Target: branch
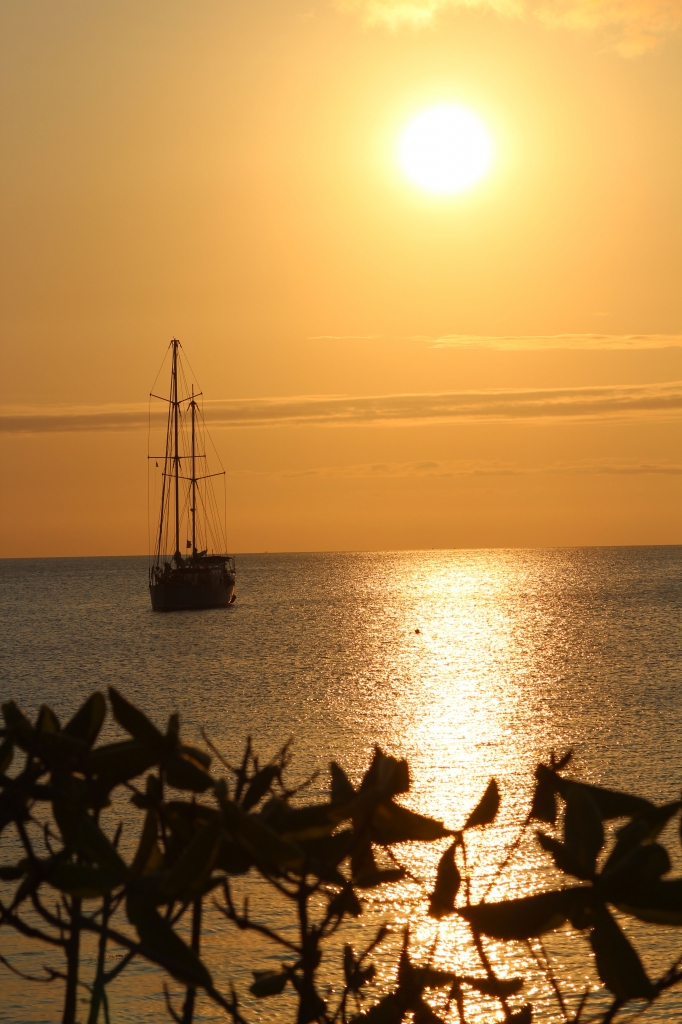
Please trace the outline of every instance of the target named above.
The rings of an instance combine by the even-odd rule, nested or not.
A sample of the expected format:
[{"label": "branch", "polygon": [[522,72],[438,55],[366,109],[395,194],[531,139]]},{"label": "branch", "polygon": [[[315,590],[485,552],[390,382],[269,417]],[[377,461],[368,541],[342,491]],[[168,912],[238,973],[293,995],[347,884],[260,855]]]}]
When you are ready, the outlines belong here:
[{"label": "branch", "polygon": [[282,937],[266,926],[251,920],[248,916],[248,901],[245,905],[245,913],[240,916],[233,904],[229,884],[225,882],[223,888],[227,905],[227,908],[223,907],[214,899],[213,903],[214,907],[241,930],[251,930],[259,933],[300,956],[302,952],[300,947]]},{"label": "branch", "polygon": [[0,902],[0,909],[2,912],[0,919],[0,924],[5,923],[9,924],[26,937],[35,938],[55,946],[62,947],[65,945],[65,940],[59,939],[23,922],[18,916],[3,907]]},{"label": "branch", "polygon": [[292,789],[282,786],[282,793],[285,798],[288,799],[296,795],[303,790],[311,785],[320,776],[321,772],[318,768],[304,781]]},{"label": "branch", "polygon": [[230,764],[218,749],[210,738],[205,729],[201,727],[200,732],[202,737],[209,748],[216,757],[227,770],[237,775],[238,771],[239,770]]},{"label": "branch", "polygon": [[552,971],[548,956],[540,936],[536,936],[536,940],[541,950],[543,958],[542,963],[528,938],[525,943],[530,951],[537,966],[544,972],[554,991],[565,1021],[569,1021],[568,1014],[564,1000],[555,977]]},{"label": "branch", "polygon": [[105,896],[102,903],[102,917],[103,931],[100,935],[95,979],[93,983],[90,1011],[87,1024],[97,1024],[99,1009],[104,994],[105,976],[104,967],[108,934],[106,930],[111,911],[111,900],[110,896]]},{"label": "branch", "polygon": [[242,792],[247,780],[247,773],[249,761],[252,755],[251,737],[247,736],[247,743],[241,765],[237,772],[237,782],[235,794],[235,802],[239,802]]},{"label": "branch", "polygon": [[62,919],[61,911],[59,904],[55,904],[57,912],[56,915],[51,914],[49,910],[42,904],[36,888],[31,894],[31,901],[36,911],[42,918],[45,922],[58,930],[60,934],[60,943],[65,945],[67,940],[64,936],[65,930],[64,922]]},{"label": "branch", "polygon": [[[470,928],[475,947],[478,953],[481,962],[486,972],[489,981],[495,984],[499,981],[485,952],[480,935],[472,926]],[[504,1008],[506,1019],[512,1015],[508,1005],[508,1001],[506,996],[498,995],[497,997]]]},{"label": "branch", "polygon": [[497,869],[483,895],[483,901],[485,901],[502,873],[507,866],[516,852],[529,825],[531,820],[531,811],[530,811],[521,826],[518,834],[514,841],[509,848],[504,859]]},{"label": "branch", "polygon": [[386,847],[386,852],[389,858],[395,866],[404,871],[406,877],[411,881],[420,886],[424,893],[425,894],[429,894],[430,888],[425,881],[419,878],[404,867],[393,852],[390,847]]},{"label": "branch", "polygon": [[[647,1003],[640,1009],[628,1016],[628,1024],[644,1015],[649,1009],[651,1005],[658,997],[663,992],[682,981],[682,972],[679,968],[682,963],[682,954],[671,966],[659,981],[654,984],[656,994],[651,1001]],[[615,1015],[622,1006],[622,1002],[615,1001],[603,1017],[600,1012],[588,1018],[583,1024],[606,1024],[614,1019]],[[570,1024],[578,1024],[580,1013],[589,993],[589,989],[583,996],[577,1013]]]},{"label": "branch", "polygon": [[116,966],[110,969],[104,976],[104,984],[105,986],[116,978],[118,975],[137,954],[137,950],[129,950]]},{"label": "branch", "polygon": [[166,1008],[169,1014],[172,1018],[175,1024],[182,1024],[181,1018],[178,1015],[174,1009],[171,1002],[170,995],[167,983],[163,982],[163,989],[165,1000]]},{"label": "branch", "polygon": [[[142,942],[135,942],[119,931],[108,928],[106,930],[109,938],[118,944],[130,950],[135,954],[140,954],[152,963],[156,963],[170,974],[177,973],[179,965],[171,958],[157,952]],[[231,1015],[235,1024],[248,1024],[238,1012],[236,1006],[236,1001],[231,1002],[224,997],[213,985],[205,986],[201,982],[201,986],[212,1000]],[[84,930],[100,934],[105,930],[102,926],[89,919],[81,917],[79,921],[80,927]]]},{"label": "branch", "polygon": [[583,1010],[586,1004],[590,994],[590,990],[588,986],[583,993],[579,1002],[578,1007],[574,1016],[570,1024],[579,1024],[580,1019]]},{"label": "branch", "polygon": [[25,980],[33,982],[49,983],[55,980],[58,976],[56,972],[51,969],[44,966],[42,968],[48,976],[46,977],[40,977],[27,974],[12,965],[5,957],[0,954],[0,962],[14,974]]}]

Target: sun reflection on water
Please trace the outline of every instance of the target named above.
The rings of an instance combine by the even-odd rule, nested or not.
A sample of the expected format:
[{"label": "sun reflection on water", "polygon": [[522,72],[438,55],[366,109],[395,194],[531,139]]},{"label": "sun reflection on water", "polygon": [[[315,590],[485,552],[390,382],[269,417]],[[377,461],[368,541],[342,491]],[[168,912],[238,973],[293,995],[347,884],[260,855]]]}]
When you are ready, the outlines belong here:
[{"label": "sun reflection on water", "polygon": [[[507,869],[498,878],[495,874],[529,809],[535,765],[554,749],[565,749],[576,736],[575,723],[566,721],[564,701],[557,700],[557,685],[577,647],[588,658],[596,653],[595,637],[581,636],[581,622],[569,606],[571,591],[583,582],[571,563],[564,565],[552,601],[546,601],[536,566],[515,552],[469,553],[465,565],[456,555],[448,562],[441,553],[394,565],[392,577],[383,579],[384,601],[393,613],[367,624],[363,638],[367,678],[386,677],[381,709],[373,717],[384,722],[382,741],[388,751],[408,758],[414,786],[405,802],[413,809],[443,820],[448,827],[460,829],[493,775],[498,780],[504,797],[496,827],[471,832],[467,841],[473,901],[517,897],[563,881],[548,865],[530,830]],[[404,846],[400,860],[413,877],[369,896],[370,918],[393,920],[398,932],[409,927],[411,949],[419,960],[463,973],[480,974],[480,963],[465,924],[455,916],[437,922],[429,917],[426,894],[432,888],[438,858],[448,843],[444,841],[438,850],[415,843]],[[561,975],[563,987],[577,999],[583,991],[600,987],[590,968],[584,938],[566,929],[545,941],[550,962]],[[489,942],[488,955],[501,976],[541,976],[535,959],[545,955],[534,948]],[[524,991],[522,1000],[535,1003],[535,1020],[563,1020],[548,979]],[[468,1020],[504,1019],[498,1005],[481,995],[469,995]],[[394,980],[388,965],[395,964],[396,934],[391,957],[385,956],[383,985]],[[443,993],[434,999],[434,1009],[443,1013],[446,1001]],[[456,1019],[453,1006],[447,1019]],[[417,624],[407,632],[405,622]]]}]

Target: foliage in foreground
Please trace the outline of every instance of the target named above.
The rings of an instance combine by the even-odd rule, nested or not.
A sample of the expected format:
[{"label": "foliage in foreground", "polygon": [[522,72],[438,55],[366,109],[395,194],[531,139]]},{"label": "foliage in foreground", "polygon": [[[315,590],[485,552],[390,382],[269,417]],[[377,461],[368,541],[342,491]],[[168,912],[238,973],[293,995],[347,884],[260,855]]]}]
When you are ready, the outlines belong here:
[{"label": "foliage in foreground", "polygon": [[[201,958],[202,910],[209,899],[236,929],[252,930],[278,946],[287,957],[278,971],[255,971],[250,991],[257,998],[275,998],[286,991],[294,997],[296,1023],[365,1021],[369,1024],[436,1024],[451,1013],[465,1024],[473,992],[495,1001],[489,1018],[529,1024],[533,1008],[523,1000],[523,978],[499,978],[489,956],[490,940],[527,944],[551,982],[564,1020],[585,1021],[589,992],[571,1009],[544,955],[541,936],[568,923],[587,937],[599,978],[610,994],[608,1008],[588,1019],[610,1021],[633,999],[645,1009],[682,978],[682,956],[659,979],[649,979],[638,955],[613,916],[613,908],[652,924],[682,925],[682,878],[666,878],[672,868],[667,851],[657,840],[664,826],[681,810],[682,801],[657,806],[645,799],[565,778],[570,756],[537,767],[533,803],[494,878],[506,868],[531,822],[543,823],[536,840],[566,878],[565,885],[522,898],[473,904],[466,855],[468,830],[492,826],[500,803],[494,779],[460,831],[409,810],[395,800],[410,787],[408,764],[377,751],[357,790],[339,765],[332,762],[327,800],[305,803],[302,788],[287,789],[288,746],[266,765],[260,765],[248,742],[241,765],[231,767],[203,735],[228,775],[219,779],[209,772],[210,754],[181,743],[178,716],[171,715],[165,734],[112,687],[108,697],[115,720],[131,738],[95,747],[106,713],[105,697],[96,691],[64,728],[50,708],[43,706],[33,726],[13,701],[5,704],[0,753],[0,832],[19,837],[23,855],[16,864],[0,864],[0,878],[11,895],[0,902],[0,925],[64,952],[65,971],[47,970],[44,978],[64,981],[63,1024],[75,1023],[80,991],[87,991],[88,1024],[109,1020],[107,987],[135,957],[157,964],[185,990],[176,1007],[166,986],[166,1006],[173,1020],[191,1024],[198,994],[213,1001],[233,1022],[246,1022],[236,991],[219,991]],[[392,992],[370,994],[375,971],[370,956],[387,934],[384,926],[365,950],[343,946],[341,969],[344,985],[333,1001],[322,997],[326,980],[322,948],[347,920],[363,914],[363,892],[405,877],[393,848],[404,842],[441,843],[447,840],[429,896],[429,913],[436,919],[456,914],[467,924],[480,966],[474,975],[434,967],[413,962],[406,933]],[[298,938],[282,934],[234,903],[234,878],[248,873],[272,893],[289,901],[298,919]],[[119,853],[122,824],[110,838],[100,826],[100,815],[122,788],[146,814],[131,862]],[[81,936],[95,934],[99,948],[94,978],[82,978]],[[128,951],[113,968],[105,969],[108,943]],[[604,821],[621,822],[605,850]],[[185,942],[178,930],[190,918],[191,943]],[[438,991],[440,995],[438,1016],[430,1006]],[[25,757],[7,774],[16,753]]]}]

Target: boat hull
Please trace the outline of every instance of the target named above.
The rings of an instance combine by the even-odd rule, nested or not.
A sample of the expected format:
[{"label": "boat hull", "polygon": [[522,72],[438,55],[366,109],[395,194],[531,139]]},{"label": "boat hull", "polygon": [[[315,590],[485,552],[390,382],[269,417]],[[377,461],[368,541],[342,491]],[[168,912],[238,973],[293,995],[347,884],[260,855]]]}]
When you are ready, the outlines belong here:
[{"label": "boat hull", "polygon": [[235,582],[230,580],[198,585],[190,583],[161,581],[153,583],[149,586],[152,608],[156,611],[195,610],[213,608],[226,607],[234,601]]}]

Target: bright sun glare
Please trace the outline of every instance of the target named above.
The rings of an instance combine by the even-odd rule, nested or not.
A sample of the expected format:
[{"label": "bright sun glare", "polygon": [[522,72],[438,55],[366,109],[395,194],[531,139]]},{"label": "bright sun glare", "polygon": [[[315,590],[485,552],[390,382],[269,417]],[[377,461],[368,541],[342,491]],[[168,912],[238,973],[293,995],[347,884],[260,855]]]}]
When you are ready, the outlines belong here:
[{"label": "bright sun glare", "polygon": [[468,109],[451,104],[442,104],[423,111],[412,119],[401,135],[398,151],[401,167],[408,178],[418,186],[432,193],[451,194],[463,191],[481,178],[489,169],[493,155],[493,145],[489,133],[480,119]]}]

